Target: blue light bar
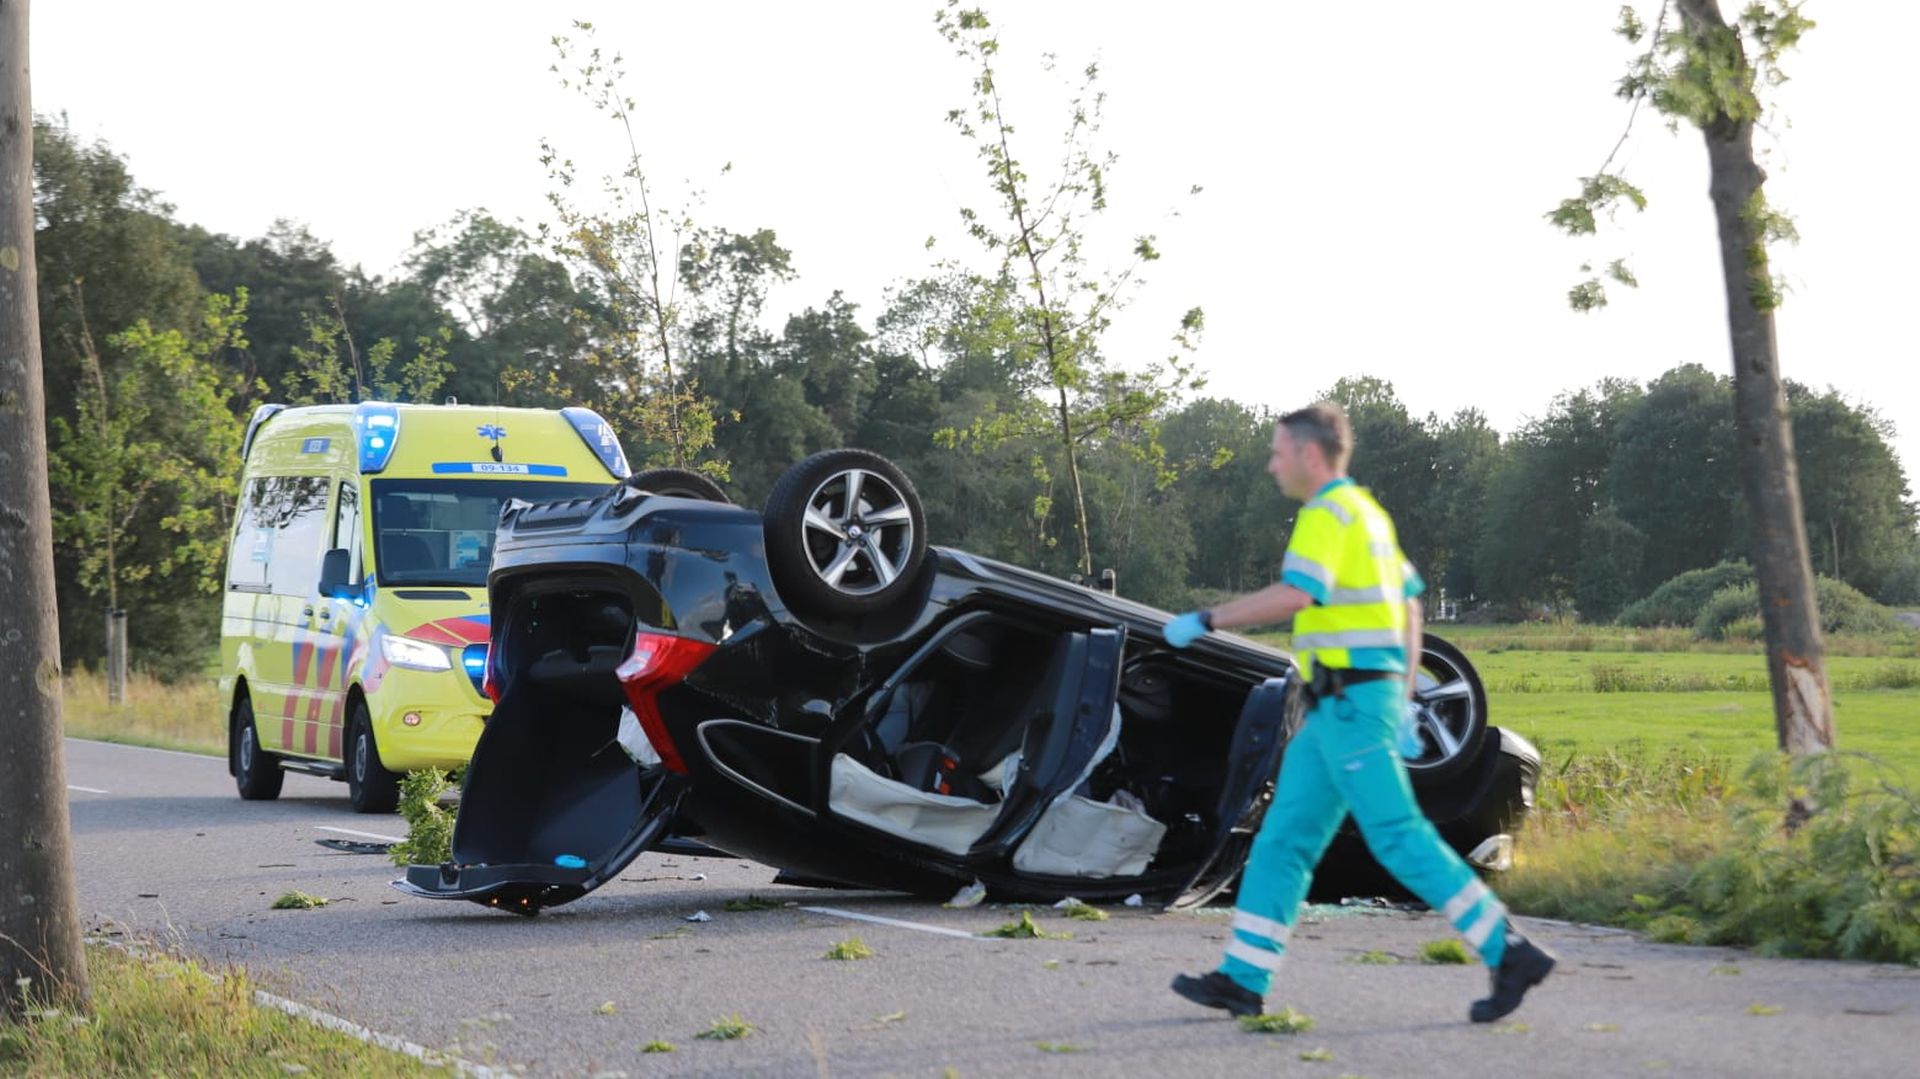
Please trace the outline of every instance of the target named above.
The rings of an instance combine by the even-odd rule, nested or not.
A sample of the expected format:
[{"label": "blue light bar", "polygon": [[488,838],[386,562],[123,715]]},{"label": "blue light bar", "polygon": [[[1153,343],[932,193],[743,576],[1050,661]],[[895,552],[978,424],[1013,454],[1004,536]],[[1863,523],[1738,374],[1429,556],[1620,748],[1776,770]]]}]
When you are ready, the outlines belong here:
[{"label": "blue light bar", "polygon": [[352,421],[357,435],[360,471],[364,473],[378,473],[386,468],[396,444],[399,426],[397,407],[390,403],[366,402],[356,406]]},{"label": "blue light bar", "polygon": [[611,424],[591,409],[575,406],[561,409],[562,414],[571,424],[583,440],[616,479],[625,479],[631,471],[620,442]]}]

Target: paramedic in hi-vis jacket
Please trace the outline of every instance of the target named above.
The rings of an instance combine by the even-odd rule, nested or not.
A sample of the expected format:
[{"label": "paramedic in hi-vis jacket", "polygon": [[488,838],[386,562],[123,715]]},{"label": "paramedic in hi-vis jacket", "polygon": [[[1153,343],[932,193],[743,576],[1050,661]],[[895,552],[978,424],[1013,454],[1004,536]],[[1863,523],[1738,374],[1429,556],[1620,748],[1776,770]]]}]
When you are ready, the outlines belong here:
[{"label": "paramedic in hi-vis jacket", "polygon": [[1268,470],[1284,493],[1303,502],[1283,561],[1281,582],[1209,610],[1180,615],[1164,628],[1168,644],[1184,648],[1208,631],[1293,620],[1293,648],[1308,686],[1308,717],[1285,751],[1274,795],[1245,867],[1224,959],[1218,969],[1199,977],[1177,976],[1171,988],[1193,1002],[1241,1016],[1260,1014],[1314,870],[1344,816],[1351,813],[1376,861],[1465,936],[1491,970],[1492,992],[1469,1009],[1473,1022],[1490,1022],[1511,1013],[1554,966],[1554,957],[1518,934],[1501,902],[1442,839],[1417,806],[1399,748],[1419,662],[1422,581],[1400,550],[1392,520],[1372,497],[1345,475],[1353,446],[1351,426],[1340,406],[1323,402],[1281,417],[1274,433]]}]

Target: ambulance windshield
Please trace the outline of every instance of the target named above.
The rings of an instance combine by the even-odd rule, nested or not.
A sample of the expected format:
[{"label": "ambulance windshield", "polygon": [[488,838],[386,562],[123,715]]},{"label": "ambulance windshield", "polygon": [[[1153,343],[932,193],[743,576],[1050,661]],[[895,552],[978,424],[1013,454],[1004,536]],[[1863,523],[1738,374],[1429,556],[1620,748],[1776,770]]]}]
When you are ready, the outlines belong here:
[{"label": "ambulance windshield", "polygon": [[372,518],[376,539],[375,567],[380,585],[482,586],[486,583],[500,507],[508,497],[536,502],[597,496],[606,490],[607,484],[476,478],[466,479],[372,480]]}]

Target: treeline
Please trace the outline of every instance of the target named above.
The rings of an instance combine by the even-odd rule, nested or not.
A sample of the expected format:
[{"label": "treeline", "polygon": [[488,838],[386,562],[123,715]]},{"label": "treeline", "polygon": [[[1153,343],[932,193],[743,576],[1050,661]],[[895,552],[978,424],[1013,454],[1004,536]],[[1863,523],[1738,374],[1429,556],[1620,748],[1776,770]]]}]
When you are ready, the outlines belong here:
[{"label": "treeline", "polygon": [[[255,404],[380,398],[551,407],[588,403],[613,418],[635,460],[704,467],[744,504],[757,505],[786,465],[824,447],[859,445],[896,459],[920,487],[933,540],[1066,575],[1079,568],[1079,539],[1057,414],[1067,410],[1095,566],[1115,568],[1124,594],[1174,608],[1271,580],[1296,507],[1278,496],[1265,470],[1273,407],[1305,403],[1306,390],[1254,405],[1195,395],[1193,378],[1133,378],[1126,370],[1172,370],[1203,324],[1196,308],[1174,342],[1103,357],[1068,387],[1036,369],[1015,281],[944,262],[891,288],[878,312],[863,312],[836,291],[767,330],[769,289],[794,277],[796,259],[769,230],[690,229],[679,252],[673,310],[633,303],[600,244],[617,243],[619,221],[585,220],[547,237],[472,210],[419,234],[399,276],[384,279],[341,264],[324,240],[289,222],[244,242],[179,221],[108,146],[80,142],[60,121],[36,125],[37,245],[63,644],[69,665],[101,655],[101,612],[111,603],[127,610],[134,662],[168,674],[203,670],[218,632],[217,584],[237,478],[239,436]],[[1645,386],[1609,380],[1563,397],[1506,437],[1474,409],[1443,418],[1411,410],[1385,381],[1356,375],[1320,389],[1349,407],[1360,441],[1353,471],[1398,517],[1406,550],[1448,599],[1521,617],[1549,608],[1605,619],[1673,575],[1747,552],[1727,378],[1684,365]],[[1920,554],[1911,499],[1880,416],[1835,394],[1794,387],[1791,404],[1815,568],[1889,602],[1920,603]],[[627,357],[639,342],[668,361],[663,377],[636,378]]]}]

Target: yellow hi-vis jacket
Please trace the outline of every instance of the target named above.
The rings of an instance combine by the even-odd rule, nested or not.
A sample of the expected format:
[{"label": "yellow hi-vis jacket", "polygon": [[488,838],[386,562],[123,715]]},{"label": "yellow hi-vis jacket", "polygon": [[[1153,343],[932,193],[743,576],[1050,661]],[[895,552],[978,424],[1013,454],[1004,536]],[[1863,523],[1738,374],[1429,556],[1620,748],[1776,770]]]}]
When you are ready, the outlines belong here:
[{"label": "yellow hi-vis jacket", "polygon": [[1392,519],[1366,490],[1344,477],[1325,485],[1300,511],[1282,566],[1282,581],[1300,589],[1316,602],[1295,615],[1292,646],[1304,676],[1311,676],[1316,664],[1335,669],[1358,669],[1406,672],[1408,660],[1407,600],[1424,592],[1424,582],[1400,549]]}]

